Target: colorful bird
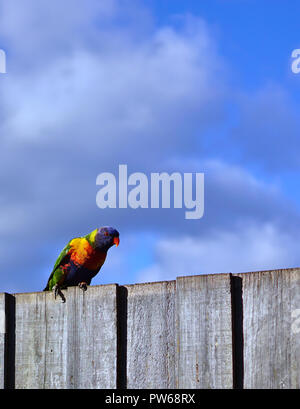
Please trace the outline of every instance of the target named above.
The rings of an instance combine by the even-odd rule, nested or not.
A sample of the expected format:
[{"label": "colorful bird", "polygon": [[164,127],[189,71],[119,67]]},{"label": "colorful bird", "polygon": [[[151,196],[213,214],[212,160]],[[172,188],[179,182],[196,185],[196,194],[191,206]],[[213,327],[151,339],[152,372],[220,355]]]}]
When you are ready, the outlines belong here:
[{"label": "colorful bird", "polygon": [[74,286],[78,285],[82,290],[86,291],[87,287],[90,283],[92,278],[98,273],[105,261],[108,249],[114,245],[119,246],[119,232],[115,229],[111,227],[102,227],[92,231],[88,235],[70,240],[60,254],[55,264],[44,291],[54,290],[55,299],[58,294],[65,303],[65,298],[61,290],[69,286]]}]

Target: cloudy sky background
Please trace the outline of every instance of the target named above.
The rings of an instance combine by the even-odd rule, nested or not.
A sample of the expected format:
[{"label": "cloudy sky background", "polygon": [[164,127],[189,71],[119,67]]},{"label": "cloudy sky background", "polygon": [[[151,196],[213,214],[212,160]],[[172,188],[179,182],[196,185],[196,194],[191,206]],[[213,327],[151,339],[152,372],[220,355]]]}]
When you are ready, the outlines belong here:
[{"label": "cloudy sky background", "polygon": [[[86,234],[99,225],[113,225],[120,231],[121,241],[119,248],[112,248],[105,264],[93,284],[142,282],[173,279],[180,275],[246,271],[300,266],[300,257],[298,240],[300,228],[300,142],[299,138],[300,76],[291,72],[291,50],[300,47],[299,20],[300,6],[298,1],[270,0],[208,0],[203,1],[151,0],[90,0],[80,1],[2,0],[0,6],[0,47],[7,53],[7,74],[0,74],[0,263],[1,291],[12,292],[38,291],[43,289],[59,252],[70,238]],[[128,164],[128,172],[205,172],[205,214],[201,220],[185,220],[184,209],[99,209],[96,205],[96,176],[103,171],[117,173],[119,164]]]}]

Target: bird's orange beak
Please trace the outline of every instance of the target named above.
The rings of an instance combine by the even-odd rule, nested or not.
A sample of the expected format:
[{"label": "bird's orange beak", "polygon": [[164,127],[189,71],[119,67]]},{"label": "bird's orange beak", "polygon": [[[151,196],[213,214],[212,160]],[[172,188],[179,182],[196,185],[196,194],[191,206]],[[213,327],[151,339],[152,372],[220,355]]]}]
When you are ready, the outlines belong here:
[{"label": "bird's orange beak", "polygon": [[120,241],[119,238],[120,237],[114,237],[114,243],[117,247],[118,246]]}]

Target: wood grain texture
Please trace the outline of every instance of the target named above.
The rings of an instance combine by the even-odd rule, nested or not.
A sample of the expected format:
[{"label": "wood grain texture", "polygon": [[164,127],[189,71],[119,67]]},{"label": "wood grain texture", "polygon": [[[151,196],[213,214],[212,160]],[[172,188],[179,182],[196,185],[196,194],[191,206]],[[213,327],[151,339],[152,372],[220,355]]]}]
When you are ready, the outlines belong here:
[{"label": "wood grain texture", "polygon": [[116,388],[116,285],[111,285],[89,287],[87,293],[83,293],[78,287],[72,287],[64,291],[66,303],[56,300],[51,292],[16,294],[16,351],[15,364],[16,368],[15,379],[16,388],[36,388],[40,389],[67,388]]},{"label": "wood grain texture", "polygon": [[232,388],[233,384],[232,353],[231,294],[229,274],[217,274],[213,275],[203,275],[177,278],[176,285],[176,317],[177,339],[177,388]]},{"label": "wood grain texture", "polygon": [[161,282],[126,286],[128,293],[127,340],[127,388],[175,388],[175,281],[168,282]]},{"label": "wood grain texture", "polygon": [[65,290],[66,303],[56,300],[51,292],[16,294],[0,293],[0,388],[37,388],[41,389],[70,388],[106,388],[113,389],[118,386],[130,388],[188,388],[232,388],[233,382],[246,388],[300,388],[300,268],[249,273],[204,275],[180,277],[175,281],[129,285],[119,287],[115,285],[90,286],[85,294],[77,286]]},{"label": "wood grain texture", "polygon": [[117,321],[116,298],[116,285],[93,286],[88,288],[87,292],[83,293],[78,287],[72,287],[68,289],[68,350],[67,368],[68,388],[95,388],[99,389],[116,388],[117,368]]},{"label": "wood grain texture", "polygon": [[243,285],[243,303],[244,353],[244,388],[259,388],[281,389],[300,388],[300,269],[286,269],[282,270],[268,271],[241,274]]}]

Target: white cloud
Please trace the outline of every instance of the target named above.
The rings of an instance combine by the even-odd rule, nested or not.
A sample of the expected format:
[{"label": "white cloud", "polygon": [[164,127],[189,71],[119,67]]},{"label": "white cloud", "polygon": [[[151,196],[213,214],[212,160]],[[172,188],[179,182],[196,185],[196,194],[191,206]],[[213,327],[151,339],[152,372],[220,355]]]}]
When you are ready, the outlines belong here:
[{"label": "white cloud", "polygon": [[300,258],[298,250],[297,237],[286,233],[270,223],[260,225],[241,226],[240,231],[221,231],[205,236],[192,237],[186,236],[173,239],[163,239],[158,242],[155,250],[156,262],[138,273],[138,282],[169,280],[174,279],[178,276],[217,273],[236,273],[280,268],[295,267],[300,265]]},{"label": "white cloud", "polygon": [[[9,50],[9,69],[1,84],[1,100],[0,147],[1,151],[0,174],[2,193],[0,211],[5,221],[0,227],[0,235],[5,255],[1,274],[6,276],[13,272],[16,280],[25,283],[24,271],[31,271],[31,285],[40,280],[39,271],[49,262],[46,248],[54,242],[68,239],[77,234],[85,234],[100,224],[135,224],[135,215],[128,219],[123,215],[100,212],[95,203],[96,191],[95,181],[98,172],[112,170],[118,162],[131,164],[133,171],[159,166],[161,161],[179,151],[193,151],[194,129],[201,130],[213,123],[221,109],[224,87],[224,77],[218,74],[222,68],[208,27],[202,20],[185,17],[177,27],[151,27],[149,16],[142,8],[133,10],[131,5],[123,15],[124,8],[116,1],[113,6],[92,0],[75,8],[73,1],[44,3],[44,8],[39,1],[30,0],[26,3],[5,3],[0,19],[0,34],[5,40]],[[149,229],[149,223],[143,214],[139,229]],[[122,23],[115,24],[121,16]],[[142,29],[143,23],[150,28]],[[12,254],[18,254],[17,261]]]},{"label": "white cloud", "polygon": [[[73,236],[86,233],[99,225],[113,224],[131,233],[151,231],[163,238],[157,243],[156,263],[140,275],[146,280],[173,278],[178,274],[213,272],[221,269],[249,269],[256,259],[258,268],[270,263],[293,262],[296,253],[291,224],[299,227],[299,216],[273,187],[257,180],[242,168],[228,165],[227,161],[204,161],[200,143],[205,137],[204,132],[224,120],[224,97],[228,96],[226,67],[217,50],[210,27],[200,18],[182,15],[180,25],[154,27],[147,11],[130,2],[88,0],[84,2],[61,1],[18,0],[4,3],[0,18],[0,35],[9,49],[8,73],[1,78],[0,123],[0,171],[1,193],[0,211],[4,221],[0,225],[3,259],[2,277],[12,276],[19,289],[22,283],[28,290],[45,279],[39,275],[54,261],[47,252],[54,242],[64,242]],[[101,213],[96,206],[96,175],[103,171],[116,171],[118,164],[127,162],[130,172],[168,171],[167,164],[177,157],[176,171],[192,172],[190,157],[197,158],[193,170],[207,172],[205,217],[197,222],[186,223],[184,216],[170,211],[124,212],[114,210]],[[118,253],[114,262],[108,265],[108,271],[130,271],[127,251]],[[288,236],[283,236],[279,221],[286,226]],[[164,238],[177,234],[170,242]],[[31,275],[30,282],[25,278],[29,271]],[[239,256],[234,259],[235,247]],[[244,227],[237,231],[244,220]]]},{"label": "white cloud", "polygon": [[11,54],[21,62],[26,63],[27,67],[41,66],[45,63],[49,63],[54,56],[61,55],[68,53],[73,49],[80,48],[88,40],[92,40],[97,31],[97,26],[103,23],[107,19],[112,19],[117,16],[120,9],[120,2],[115,0],[86,0],[83,4],[81,0],[66,0],[62,2],[55,0],[50,2],[41,0],[28,0],[25,2],[21,0],[16,0],[13,2],[5,2],[1,5],[0,26],[0,32],[1,36],[7,43],[11,50]]},{"label": "white cloud", "polygon": [[[187,20],[182,31],[177,31],[170,27],[159,28],[142,40],[124,38],[112,27],[110,34],[115,40],[115,47],[108,49],[100,45],[92,49],[73,44],[74,50],[70,53],[53,55],[52,60],[37,71],[20,70],[17,74],[8,76],[4,84],[2,104],[9,112],[3,123],[1,134],[10,139],[41,140],[60,140],[61,148],[67,147],[70,136],[77,139],[82,148],[99,142],[100,137],[102,147],[111,147],[112,137],[116,143],[115,148],[126,138],[127,143],[139,144],[139,139],[153,151],[156,147],[155,141],[159,138],[160,144],[164,144],[163,149],[172,142],[175,148],[181,144],[182,132],[188,133],[195,125],[200,130],[216,121],[224,92],[224,77],[221,81],[219,73],[224,67],[215,52],[208,28],[201,19]],[[100,26],[98,34],[100,38],[104,35]]]},{"label": "white cloud", "polygon": [[[5,113],[0,125],[0,147],[3,158],[0,164],[2,182],[5,187],[2,191],[6,207],[10,206],[6,226],[11,218],[14,226],[20,219],[19,227],[24,233],[36,236],[41,225],[53,234],[51,219],[58,217],[56,234],[65,229],[74,230],[71,214],[82,224],[85,217],[92,212],[95,220],[99,214],[95,202],[96,189],[95,180],[99,171],[115,169],[117,163],[128,163],[134,171],[158,167],[166,159],[179,152],[194,152],[195,133],[216,121],[215,114],[220,109],[224,89],[223,80],[218,80],[222,65],[217,57],[209,29],[201,19],[183,18],[181,29],[169,27],[157,28],[138,40],[134,37],[123,37],[115,27],[95,27],[93,23],[94,13],[84,10],[82,16],[87,31],[98,31],[99,38],[107,38],[108,31],[113,45],[112,49],[100,43],[93,48],[88,47],[89,42],[84,37],[79,45],[67,31],[67,39],[73,46],[72,53],[53,52],[48,63],[32,71],[23,70],[11,71],[1,85],[2,98],[0,103]],[[1,29],[16,47],[27,31],[28,38],[34,37],[35,27],[30,22],[45,18],[44,12],[35,0],[28,5],[34,16],[27,10],[24,15],[17,9],[7,5],[3,11],[8,20]],[[49,17],[40,33],[41,38],[48,35],[53,16],[60,6],[55,2],[56,6],[50,5]],[[67,17],[66,30],[77,26],[80,13],[72,9]],[[48,49],[41,49],[33,42],[32,47],[37,47],[37,60],[43,53],[48,55]],[[20,27],[15,32],[11,24],[20,18]],[[136,25],[132,24],[126,31],[134,31]],[[26,215],[21,221],[19,216],[25,211]],[[64,22],[58,21],[60,30]],[[95,3],[90,0],[89,8]]]}]

